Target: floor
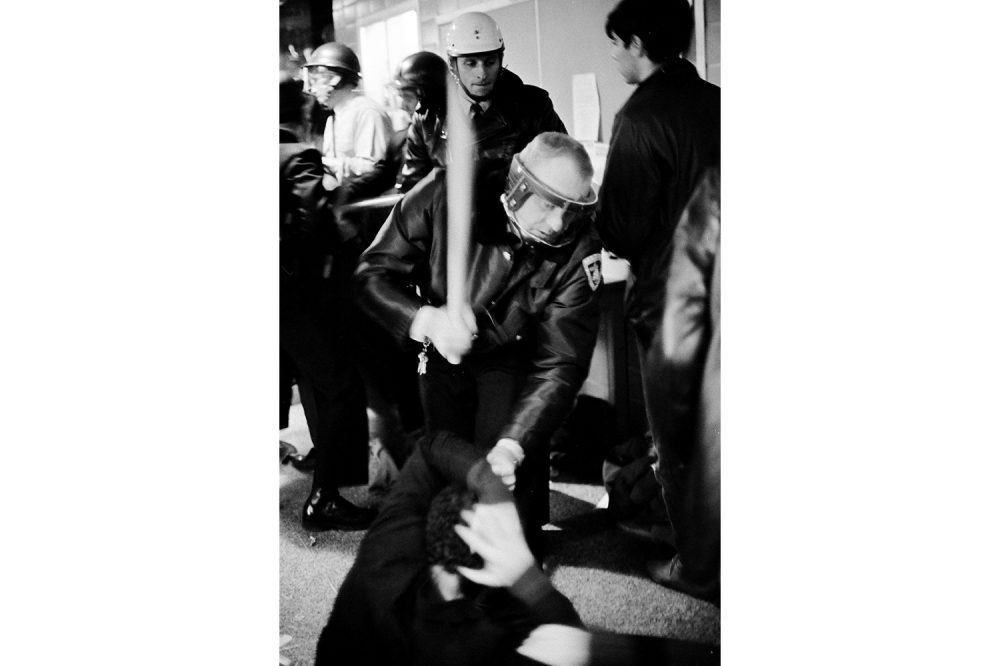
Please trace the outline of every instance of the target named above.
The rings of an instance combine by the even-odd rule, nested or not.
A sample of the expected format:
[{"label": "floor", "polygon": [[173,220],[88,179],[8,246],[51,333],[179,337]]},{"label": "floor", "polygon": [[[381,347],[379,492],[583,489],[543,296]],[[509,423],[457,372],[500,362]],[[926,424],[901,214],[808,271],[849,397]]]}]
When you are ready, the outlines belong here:
[{"label": "floor", "polygon": [[[607,519],[605,510],[596,508],[605,494],[602,485],[558,480],[552,482],[550,500],[552,522],[547,527],[551,554],[545,563],[555,586],[571,600],[589,629],[670,637],[714,644],[720,644],[720,610],[712,605],[662,587],[650,581],[644,573],[645,561],[660,556],[659,546],[623,531]],[[311,477],[287,465],[279,465],[280,522],[279,527],[280,569],[280,663],[284,666],[313,666],[315,645],[342,582],[349,569],[364,532],[331,532],[311,534],[301,528],[300,511],[310,487]],[[281,440],[291,443],[303,453],[311,447],[300,405],[293,405],[289,428],[281,432]],[[356,503],[366,503],[367,488],[360,486],[346,489],[343,494]]]}]

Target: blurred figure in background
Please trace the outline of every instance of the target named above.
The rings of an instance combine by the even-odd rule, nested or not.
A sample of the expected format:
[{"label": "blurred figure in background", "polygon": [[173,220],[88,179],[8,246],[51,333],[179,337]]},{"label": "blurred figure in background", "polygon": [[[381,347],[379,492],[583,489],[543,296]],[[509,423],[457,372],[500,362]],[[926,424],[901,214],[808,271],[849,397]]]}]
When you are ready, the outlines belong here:
[{"label": "blurred figure in background", "polygon": [[445,114],[448,67],[444,60],[432,52],[422,51],[408,56],[400,62],[391,85],[400,97],[403,110],[408,113],[405,127],[393,133],[385,158],[378,161],[371,172],[353,179],[344,185],[345,189],[338,197],[339,202],[348,202],[378,196],[393,188],[396,184],[402,163],[404,145],[412,124],[423,114],[434,114],[443,118]]},{"label": "blurred figure in background", "polygon": [[350,339],[350,320],[345,315],[350,299],[346,284],[355,263],[342,261],[333,227],[327,192],[322,184],[324,173],[320,154],[314,147],[300,142],[295,130],[301,122],[301,92],[295,80],[279,84],[279,109],[280,341],[282,365],[296,377],[316,460],[312,490],[303,509],[302,526],[311,531],[365,529],[376,512],[355,506],[339,494],[339,487],[367,482],[368,436],[365,390],[355,364]]},{"label": "blurred figure in background", "polygon": [[331,116],[331,111],[321,106],[313,95],[308,94],[303,78],[305,58],[294,46],[290,45],[285,49],[279,51],[279,83],[284,83],[290,81],[295,81],[300,92],[302,110],[301,117],[295,129],[300,141],[311,144],[318,149],[322,148],[323,135],[327,120]]},{"label": "blurred figure in background", "polygon": [[428,51],[420,51],[405,58],[398,67],[393,82],[393,86],[399,94],[402,106],[408,115],[406,127],[393,138],[393,154],[395,158],[396,176],[402,163],[402,150],[415,114],[434,113],[444,116],[447,104],[446,91],[448,72],[447,64],[440,56]]},{"label": "blurred figure in background", "polygon": [[[446,36],[446,50],[454,85],[463,98],[461,107],[468,109],[472,122],[478,159],[487,162],[487,168],[501,174],[505,174],[514,154],[521,150],[539,133],[549,131],[566,133],[566,128],[556,113],[547,92],[540,88],[526,84],[514,73],[502,68],[504,41],[499,27],[489,15],[481,12],[468,12],[458,16],[450,26]],[[445,109],[430,106],[417,112],[403,148],[403,163],[398,182],[399,190],[406,192],[435,167],[445,166],[447,162]]]},{"label": "blurred figure in background", "polygon": [[357,90],[361,75],[359,60],[353,50],[340,43],[330,42],[317,47],[306,62],[307,76],[307,90],[323,106],[333,112],[326,125],[323,142],[323,162],[327,175],[323,184],[329,191],[352,178],[371,171],[377,161],[385,157],[391,131],[391,124],[385,111],[375,102]]},{"label": "blurred figure in background", "polygon": [[648,565],[654,581],[719,604],[721,535],[720,516],[721,403],[720,382],[721,341],[721,223],[719,171],[715,167],[707,172],[681,217],[674,236],[672,254],[664,280],[665,290],[661,321],[642,361],[646,402],[653,437],[659,457],[656,470],[675,535],[676,554],[664,561],[653,561]]}]

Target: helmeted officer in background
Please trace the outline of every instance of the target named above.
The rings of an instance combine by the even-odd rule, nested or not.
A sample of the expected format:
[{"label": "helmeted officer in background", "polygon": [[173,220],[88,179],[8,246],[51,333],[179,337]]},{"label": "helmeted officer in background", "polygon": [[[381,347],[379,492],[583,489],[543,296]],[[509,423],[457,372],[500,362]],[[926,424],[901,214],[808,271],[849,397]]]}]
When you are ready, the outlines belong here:
[{"label": "helmeted officer in background", "polygon": [[[504,41],[499,27],[489,15],[481,12],[468,12],[457,17],[448,29],[446,36],[446,52],[454,82],[464,99],[462,107],[469,110],[476,142],[475,146],[478,159],[492,164],[490,168],[505,174],[514,154],[523,149],[537,134],[547,131],[566,132],[566,128],[554,109],[548,93],[539,87],[525,84],[516,74],[503,68]],[[436,166],[445,166],[447,162],[445,110],[428,108],[417,112],[403,147],[403,163],[397,186],[405,193]]]},{"label": "helmeted officer in background", "polygon": [[377,196],[393,189],[401,170],[403,150],[410,128],[417,117],[422,114],[432,114],[438,117],[445,117],[448,67],[443,58],[429,51],[420,51],[406,57],[400,62],[391,85],[395,88],[403,99],[404,108],[410,113],[410,125],[392,136],[385,158],[378,161],[371,172],[355,177],[343,185],[337,197],[338,202],[345,203]]},{"label": "helmeted officer in background", "polygon": [[406,109],[411,113],[426,110],[443,114],[446,107],[446,86],[448,70],[447,63],[437,54],[427,51],[420,51],[406,57],[399,63],[392,85],[404,96]]},{"label": "helmeted officer in background", "polygon": [[316,460],[312,491],[303,509],[302,526],[315,531],[335,529],[366,529],[376,512],[355,506],[339,494],[338,487],[362,483],[367,479],[368,431],[365,390],[349,344],[349,324],[343,315],[344,304],[349,302],[348,279],[354,264],[341,258],[326,191],[322,185],[323,167],[319,151],[301,141],[295,130],[300,126],[302,109],[300,91],[297,81],[280,83],[279,151],[280,273],[280,346],[283,365],[291,365],[297,381]]},{"label": "helmeted officer in background", "polygon": [[540,560],[543,553],[541,526],[548,521],[548,446],[552,433],[566,416],[588,372],[598,327],[598,288],[600,284],[600,244],[591,220],[597,197],[591,186],[593,167],[582,145],[564,133],[548,132],[539,135],[513,158],[504,186],[492,170],[478,171],[469,257],[469,307],[456,319],[445,309],[447,196],[445,170],[437,169],[396,204],[372,245],[362,255],[355,277],[360,308],[390,331],[397,341],[421,352],[420,391],[428,433],[446,429],[478,444],[497,474],[514,487],[529,545]]},{"label": "helmeted officer in background", "polygon": [[353,50],[341,43],[329,42],[315,48],[306,63],[308,92],[316,97],[319,103],[333,112],[326,125],[323,142],[323,161],[328,177],[324,179],[324,186],[330,190],[352,178],[371,171],[377,161],[385,157],[391,133],[391,124],[387,114],[377,103],[357,90],[361,75],[360,63]]}]

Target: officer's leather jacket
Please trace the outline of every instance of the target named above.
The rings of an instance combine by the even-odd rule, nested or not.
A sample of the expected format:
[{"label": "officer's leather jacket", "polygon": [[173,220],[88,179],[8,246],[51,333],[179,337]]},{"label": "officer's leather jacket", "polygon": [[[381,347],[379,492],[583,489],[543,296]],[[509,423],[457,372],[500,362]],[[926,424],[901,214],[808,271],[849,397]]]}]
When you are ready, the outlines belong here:
[{"label": "officer's leather jacket", "polygon": [[[473,121],[477,158],[495,163],[495,168],[505,173],[514,155],[525,147],[537,134],[547,131],[566,132],[566,128],[554,109],[548,93],[543,89],[523,83],[520,77],[508,70],[502,70],[498,76],[490,107]],[[447,162],[446,137],[446,124],[444,115],[431,110],[422,110],[415,113],[403,146],[402,165],[396,187],[405,193],[435,167],[445,166]]]},{"label": "officer's leather jacket", "polygon": [[[537,441],[550,435],[565,416],[587,374],[597,334],[599,271],[600,243],[590,219],[578,223],[573,242],[561,249],[539,248],[520,243],[508,230],[506,214],[499,202],[500,187],[477,178],[476,205],[469,262],[469,298],[478,323],[478,337],[463,363],[508,351],[529,360],[530,368],[525,386],[500,436],[515,439],[528,451],[547,442]],[[419,308],[426,303],[438,307],[446,302],[446,231],[447,211],[444,169],[437,169],[396,204],[370,247],[363,253],[354,277],[359,306],[403,344],[411,344],[408,331]],[[420,297],[416,296],[411,286],[419,287]]]}]

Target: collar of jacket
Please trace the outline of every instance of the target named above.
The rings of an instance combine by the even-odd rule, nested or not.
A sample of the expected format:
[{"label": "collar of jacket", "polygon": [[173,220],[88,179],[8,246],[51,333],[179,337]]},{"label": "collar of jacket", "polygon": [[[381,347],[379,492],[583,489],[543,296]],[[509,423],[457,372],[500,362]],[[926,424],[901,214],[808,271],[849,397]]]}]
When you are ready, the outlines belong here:
[{"label": "collar of jacket", "polygon": [[644,80],[637,85],[637,89],[643,88],[655,81],[662,80],[670,81],[685,80],[693,78],[700,78],[693,64],[689,61],[681,57],[662,63],[659,68]]},{"label": "collar of jacket", "polygon": [[656,71],[646,77],[646,80],[639,84],[640,88],[654,79],[664,79],[668,81],[683,81],[701,78],[691,61],[686,58],[677,57],[672,60],[669,60],[660,65]]},{"label": "collar of jacket", "polygon": [[523,80],[516,74],[504,68],[498,75],[498,77],[492,98],[492,104],[487,113],[492,110],[502,117],[516,110],[515,108],[518,98],[520,89],[524,87]]}]

